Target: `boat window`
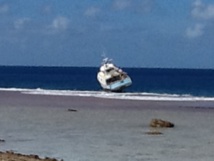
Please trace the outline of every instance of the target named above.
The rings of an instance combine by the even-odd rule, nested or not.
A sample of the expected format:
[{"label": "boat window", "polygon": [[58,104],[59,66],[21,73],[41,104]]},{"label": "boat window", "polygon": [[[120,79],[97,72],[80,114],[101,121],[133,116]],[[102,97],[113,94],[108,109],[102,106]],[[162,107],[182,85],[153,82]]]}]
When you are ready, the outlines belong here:
[{"label": "boat window", "polygon": [[108,72],[109,72],[113,70],[113,68],[110,68],[105,71]]},{"label": "boat window", "polygon": [[121,79],[122,78],[118,75],[119,76],[115,76],[111,78],[106,80],[107,84],[110,84]]}]

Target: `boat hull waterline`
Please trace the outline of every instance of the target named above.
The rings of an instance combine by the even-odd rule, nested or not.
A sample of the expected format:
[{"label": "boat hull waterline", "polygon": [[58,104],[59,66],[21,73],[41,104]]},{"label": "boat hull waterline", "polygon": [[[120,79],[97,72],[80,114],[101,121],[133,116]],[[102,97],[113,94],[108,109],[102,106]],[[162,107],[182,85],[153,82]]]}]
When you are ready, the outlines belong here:
[{"label": "boat hull waterline", "polygon": [[126,78],[126,79],[113,83],[109,85],[101,85],[104,90],[109,91],[118,92],[116,91],[121,91],[126,88],[130,86],[132,83],[131,79],[130,78]]}]

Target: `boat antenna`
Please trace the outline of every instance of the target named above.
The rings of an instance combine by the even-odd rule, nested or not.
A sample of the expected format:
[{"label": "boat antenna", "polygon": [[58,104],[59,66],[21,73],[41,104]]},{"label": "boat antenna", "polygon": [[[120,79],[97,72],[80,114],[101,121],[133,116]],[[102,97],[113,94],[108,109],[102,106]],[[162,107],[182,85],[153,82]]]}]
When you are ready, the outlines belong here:
[{"label": "boat antenna", "polygon": [[113,60],[107,57],[106,50],[104,47],[102,54],[101,53],[102,60],[102,64],[111,63],[112,63]]}]

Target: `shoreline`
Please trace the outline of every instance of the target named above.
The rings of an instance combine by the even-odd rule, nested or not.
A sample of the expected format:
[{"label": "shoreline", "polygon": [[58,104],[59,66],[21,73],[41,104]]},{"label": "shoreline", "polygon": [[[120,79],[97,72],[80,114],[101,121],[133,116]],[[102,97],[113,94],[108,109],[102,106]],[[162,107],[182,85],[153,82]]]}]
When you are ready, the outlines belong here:
[{"label": "shoreline", "polygon": [[[212,148],[214,144],[213,130],[214,102],[200,101],[192,101],[186,102],[132,100],[110,99],[92,97],[70,96],[37,95],[23,94],[20,92],[0,91],[0,139],[5,140],[0,147],[0,151],[12,151],[23,154],[35,154],[42,157],[48,156],[66,161],[75,160],[87,160],[91,161],[98,160],[114,161],[123,160],[164,160],[169,161],[173,158],[180,160],[189,160],[197,158],[204,160],[213,160],[213,155]],[[155,118],[162,119],[174,123],[175,127],[172,129],[155,129],[149,126],[150,121]],[[147,135],[149,134],[162,134],[160,135]],[[205,150],[200,150],[202,145]]]},{"label": "shoreline", "polygon": [[179,108],[180,109],[184,109],[207,110],[214,110],[214,101],[177,101],[155,100],[138,100],[122,99],[102,98],[90,96],[69,96],[53,95],[31,94],[26,94],[19,91],[0,91],[0,98],[1,106],[8,106],[17,107],[22,106],[28,107],[32,106],[47,107],[59,107],[76,106],[74,105],[84,108],[107,108],[112,109],[110,108],[119,109],[121,108],[126,109],[130,109],[130,107],[133,111],[135,109],[139,110],[144,109],[175,110]]}]

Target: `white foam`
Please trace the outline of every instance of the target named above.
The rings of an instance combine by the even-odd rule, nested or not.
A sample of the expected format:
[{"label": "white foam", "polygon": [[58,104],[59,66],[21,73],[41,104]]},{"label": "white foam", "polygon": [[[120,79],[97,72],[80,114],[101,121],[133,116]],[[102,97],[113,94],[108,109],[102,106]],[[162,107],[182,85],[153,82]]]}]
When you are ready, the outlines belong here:
[{"label": "white foam", "polygon": [[0,88],[0,91],[17,91],[22,93],[23,94],[42,95],[47,95],[66,96],[73,96],[90,97],[94,97],[110,99],[116,99],[135,100],[143,100],[162,101],[214,101],[214,97],[199,97],[188,95],[168,94],[148,93],[115,93],[99,91],[86,91],[66,90],[48,90],[37,88],[39,89],[27,89],[9,88]]}]

